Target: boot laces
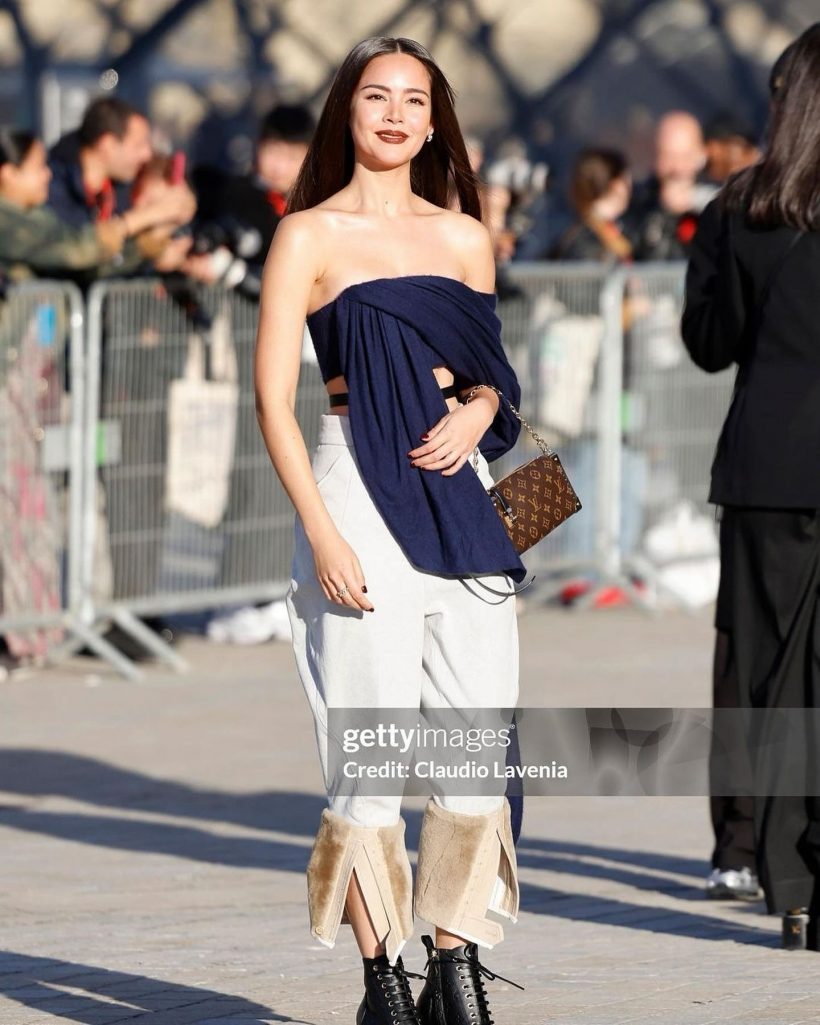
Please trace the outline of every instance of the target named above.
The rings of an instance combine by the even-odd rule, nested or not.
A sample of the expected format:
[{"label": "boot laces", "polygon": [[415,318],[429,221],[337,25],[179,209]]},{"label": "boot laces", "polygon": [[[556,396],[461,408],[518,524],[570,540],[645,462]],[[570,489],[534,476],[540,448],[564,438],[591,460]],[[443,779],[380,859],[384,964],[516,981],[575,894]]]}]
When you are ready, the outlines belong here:
[{"label": "boot laces", "polygon": [[418,1025],[419,1021],[415,1003],[410,989],[408,975],[425,981],[426,976],[407,970],[404,966],[402,961],[398,960],[395,966],[388,965],[384,966],[374,965],[374,970],[381,985],[387,996],[387,1001],[397,1025],[401,1023],[408,1025]]},{"label": "boot laces", "polygon": [[[465,990],[471,989],[477,1004],[475,1010],[471,1010],[471,1017],[477,1015],[476,1022],[482,1025],[494,1025],[494,1021],[490,1015],[486,990],[484,984],[484,978],[491,980],[500,979],[524,991],[523,986],[492,971],[480,963],[476,953],[472,958],[448,953],[446,959],[459,965],[458,976]],[[433,952],[428,958],[425,970],[433,960],[445,960]],[[472,1002],[468,1001],[468,1007],[472,1007]]]}]

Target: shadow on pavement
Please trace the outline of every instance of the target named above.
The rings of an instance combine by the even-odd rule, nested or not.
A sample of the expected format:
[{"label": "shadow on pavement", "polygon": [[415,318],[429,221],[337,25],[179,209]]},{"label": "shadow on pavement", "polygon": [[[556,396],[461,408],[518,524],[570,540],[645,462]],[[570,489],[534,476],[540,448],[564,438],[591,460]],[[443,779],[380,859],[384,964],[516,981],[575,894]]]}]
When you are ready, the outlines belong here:
[{"label": "shadow on pavement", "polygon": [[261,1025],[272,1022],[294,1022],[302,1020],[279,1015],[266,1006],[238,997],[199,987],[66,961],[0,950],[0,995],[38,1012],[90,1025],[124,1020],[161,1025],[231,1021],[235,1025]]},{"label": "shadow on pavement", "polygon": [[[276,791],[253,793],[234,793],[227,790],[210,790],[147,775],[93,758],[71,753],[24,748],[1,748],[0,753],[0,790],[27,796],[59,796],[109,808],[113,807],[171,815],[182,818],[207,819],[254,828],[273,828],[307,836],[315,834],[320,813],[326,802],[321,795]],[[231,768],[226,758],[226,772]]]},{"label": "shadow on pavement", "polygon": [[[294,843],[272,838],[215,835],[205,824],[148,821],[133,817],[40,810],[35,807],[0,805],[0,826],[114,849],[159,853],[228,867],[304,872],[315,832],[326,801],[322,795],[283,791],[244,793],[199,788],[114,766],[100,760],[63,752],[8,748],[0,751],[0,789],[26,797],[59,796],[110,809],[119,808],[134,816],[144,812],[290,834],[302,840]],[[636,890],[665,893],[684,900],[705,900],[700,887],[669,878],[671,874],[705,877],[706,860],[568,841],[553,841],[522,836],[516,849],[520,868],[559,872],[581,878],[610,880]],[[628,928],[774,946],[778,940],[770,931],[708,915],[622,901],[600,895],[567,892],[521,882],[521,907],[533,913],[577,920],[596,920]],[[416,852],[422,813],[409,807],[402,812],[407,824],[407,850]]]},{"label": "shadow on pavement", "polygon": [[[517,849],[518,865],[593,878],[613,880],[638,890],[668,893],[679,899],[702,901],[704,897],[704,883],[707,872],[707,860],[650,851],[631,850],[564,840],[558,841],[523,837]],[[698,883],[687,883],[668,877],[672,875],[694,877]]]},{"label": "shadow on pavement", "polygon": [[727,920],[668,907],[637,904],[598,894],[570,893],[530,884],[522,881],[520,885],[520,907],[522,911],[574,921],[592,922],[648,932],[690,937],[710,941],[730,941],[765,947],[780,947],[780,935],[764,928],[757,928],[743,922]]}]

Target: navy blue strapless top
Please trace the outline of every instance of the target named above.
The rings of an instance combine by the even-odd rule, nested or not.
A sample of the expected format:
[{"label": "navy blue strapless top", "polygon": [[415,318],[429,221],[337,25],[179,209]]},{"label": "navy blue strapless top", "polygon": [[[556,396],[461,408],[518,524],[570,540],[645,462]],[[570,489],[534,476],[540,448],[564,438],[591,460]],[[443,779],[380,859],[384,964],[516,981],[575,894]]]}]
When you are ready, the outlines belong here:
[{"label": "navy blue strapless top", "polygon": [[[452,476],[410,465],[408,451],[422,444],[421,436],[448,412],[432,368],[446,364],[460,382],[494,384],[518,408],[521,387],[502,347],[495,295],[479,292],[457,279],[436,275],[409,275],[371,280],[348,286],[333,300],[306,317],[323,381],[343,374],[349,391],[348,414],[357,461],[373,501],[410,561],[418,568],[444,576],[506,572],[519,583],[527,572],[478,476],[468,461]],[[498,413],[477,445],[489,463],[513,448],[522,427],[504,399],[500,399]]]}]

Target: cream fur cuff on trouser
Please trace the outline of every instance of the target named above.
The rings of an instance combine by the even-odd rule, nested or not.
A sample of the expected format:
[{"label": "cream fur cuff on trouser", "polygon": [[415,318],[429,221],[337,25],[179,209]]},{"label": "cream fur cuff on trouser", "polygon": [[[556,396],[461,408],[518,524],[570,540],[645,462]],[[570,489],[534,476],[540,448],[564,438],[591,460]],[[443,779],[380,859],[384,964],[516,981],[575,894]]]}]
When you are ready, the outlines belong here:
[{"label": "cream fur cuff on trouser", "polygon": [[519,894],[516,857],[511,828],[509,800],[504,799],[496,812],[475,815],[449,811],[431,797],[427,802],[421,828],[414,898],[414,913],[433,925],[486,947],[492,947],[503,939],[503,926],[485,916],[489,909],[516,923],[519,907]]},{"label": "cream fur cuff on trouser", "polygon": [[413,930],[412,893],[412,870],[404,842],[405,821],[401,818],[391,826],[358,826],[325,807],[307,868],[308,898],[311,934],[327,947],[334,947],[340,924],[351,924],[344,906],[354,868],[378,940],[384,943],[389,962],[393,965]]}]

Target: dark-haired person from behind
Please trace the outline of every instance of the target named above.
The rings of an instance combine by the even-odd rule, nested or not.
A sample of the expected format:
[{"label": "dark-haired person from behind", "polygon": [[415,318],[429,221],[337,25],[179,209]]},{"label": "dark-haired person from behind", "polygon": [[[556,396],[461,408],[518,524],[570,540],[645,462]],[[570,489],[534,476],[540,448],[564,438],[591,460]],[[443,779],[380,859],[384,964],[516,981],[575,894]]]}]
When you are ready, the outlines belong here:
[{"label": "dark-haired person from behind", "polygon": [[[817,708],[820,691],[820,345],[818,331],[817,282],[820,277],[820,21],[800,35],[772,78],[773,91],[766,151],[758,163],[734,176],[705,211],[693,243],[682,324],[683,338],[696,364],[713,373],[738,363],[736,390],[717,445],[711,476],[710,501],[723,508],[720,530],[721,574],[716,613],[715,690],[727,706],[770,709]],[[810,736],[805,760],[795,744],[780,769],[797,764],[806,769],[809,796],[777,796],[777,781],[767,780],[764,794],[754,793],[754,853],[769,912],[783,914],[783,945],[820,950],[820,798],[812,796],[817,756]],[[769,737],[764,728],[758,751]],[[760,765],[752,751],[751,768]]]},{"label": "dark-haired person from behind", "polygon": [[625,157],[619,152],[606,149],[586,149],[580,153],[573,167],[569,192],[571,204],[578,219],[563,233],[551,254],[551,258],[561,260],[624,262],[631,260],[633,247],[621,229],[621,219],[629,205],[631,190],[631,178]]}]

